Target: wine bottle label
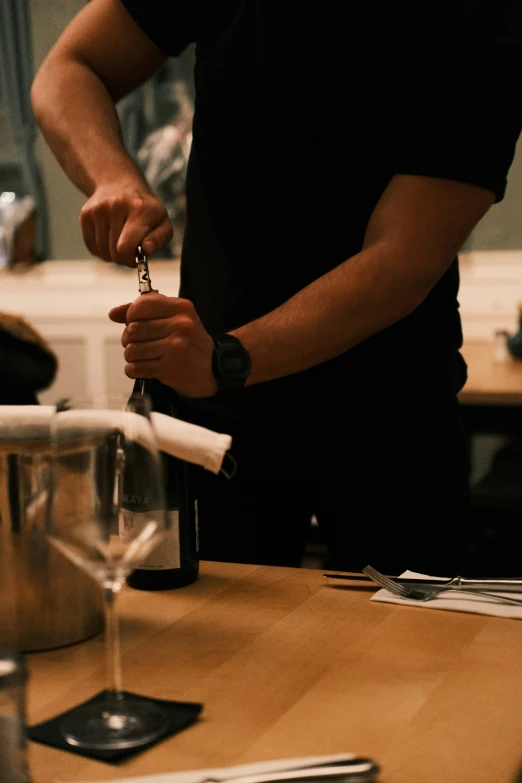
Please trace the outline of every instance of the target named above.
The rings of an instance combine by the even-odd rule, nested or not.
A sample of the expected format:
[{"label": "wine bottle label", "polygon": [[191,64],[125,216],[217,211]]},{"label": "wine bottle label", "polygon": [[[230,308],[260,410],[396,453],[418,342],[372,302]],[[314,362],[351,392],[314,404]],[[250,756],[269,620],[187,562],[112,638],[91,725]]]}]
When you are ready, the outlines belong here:
[{"label": "wine bottle label", "polygon": [[119,515],[119,535],[121,540],[125,543],[129,543],[138,536],[145,527],[151,520],[151,516],[150,512],[145,512],[135,511],[127,508],[121,507]]},{"label": "wine bottle label", "polygon": [[[164,570],[180,568],[181,564],[179,523],[179,509],[169,509],[167,513],[170,521],[170,528],[168,533],[143,562],[137,568],[145,570]],[[122,508],[120,515],[120,536],[122,540],[127,541],[135,537],[135,528],[142,529],[150,519],[150,514],[131,511]]]}]

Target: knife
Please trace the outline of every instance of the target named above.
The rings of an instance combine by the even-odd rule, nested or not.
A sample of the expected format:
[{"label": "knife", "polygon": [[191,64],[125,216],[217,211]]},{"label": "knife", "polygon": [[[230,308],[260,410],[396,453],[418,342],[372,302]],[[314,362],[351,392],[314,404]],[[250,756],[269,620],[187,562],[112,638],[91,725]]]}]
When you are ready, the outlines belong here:
[{"label": "knife", "polygon": [[379,766],[371,759],[355,757],[341,765],[332,765],[328,764],[305,768],[297,768],[276,772],[268,772],[224,778],[206,777],[202,783],[251,783],[281,783],[290,782],[297,783],[308,780],[323,780],[330,779],[334,781],[338,779],[358,783],[373,781],[380,770]]},{"label": "knife", "polygon": [[[454,589],[458,589],[475,590],[479,591],[485,589],[502,591],[507,592],[522,592],[522,578],[490,578],[474,579],[457,576],[451,579],[436,578],[425,580],[418,578],[390,577],[394,582],[407,585],[416,585],[429,588],[439,589],[441,585],[450,586]],[[344,574],[323,574],[324,578],[361,582],[367,582],[370,584],[376,584],[368,577],[358,575],[352,576]]]}]

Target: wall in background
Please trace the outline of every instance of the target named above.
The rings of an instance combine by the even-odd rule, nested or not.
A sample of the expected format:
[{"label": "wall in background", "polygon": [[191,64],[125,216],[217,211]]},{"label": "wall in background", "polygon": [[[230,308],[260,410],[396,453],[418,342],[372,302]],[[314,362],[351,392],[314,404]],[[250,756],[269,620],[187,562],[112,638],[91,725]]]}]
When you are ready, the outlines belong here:
[{"label": "wall in background", "polygon": [[473,250],[503,250],[522,249],[522,218],[521,214],[522,202],[522,140],[519,140],[515,157],[508,176],[508,184],[504,200],[498,204],[492,206],[490,210],[478,225],[469,240],[468,249]]},{"label": "wall in background", "polygon": [[[50,241],[50,258],[59,259],[76,259],[92,257],[84,245],[79,226],[79,214],[85,200],[84,196],[69,181],[40,135],[37,149],[48,200]],[[29,0],[32,23],[33,49],[35,69],[39,66],[54,43],[70,20],[85,4],[85,0],[62,0],[58,3],[50,3],[39,0]]]},{"label": "wall in background", "polygon": [[[38,152],[47,194],[50,219],[50,238],[51,248],[50,257],[56,259],[83,259],[92,257],[84,246],[78,222],[79,213],[84,202],[84,197],[69,181],[40,136],[38,147]],[[465,250],[497,250],[522,248],[522,220],[520,216],[520,206],[522,202],[522,142],[519,142],[516,157],[511,169],[506,196],[503,202],[493,207],[477,227],[465,246]],[[53,44],[72,17],[85,5],[85,0],[62,0],[58,3],[45,3],[40,0],[28,0],[31,12],[35,68],[39,65]],[[0,148],[6,135],[0,124]]]}]

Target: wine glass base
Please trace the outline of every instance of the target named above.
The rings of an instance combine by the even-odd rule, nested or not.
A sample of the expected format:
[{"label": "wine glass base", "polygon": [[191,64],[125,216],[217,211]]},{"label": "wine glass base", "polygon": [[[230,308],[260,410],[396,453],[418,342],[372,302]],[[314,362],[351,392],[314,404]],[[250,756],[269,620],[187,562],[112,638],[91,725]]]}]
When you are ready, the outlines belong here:
[{"label": "wine glass base", "polygon": [[148,744],[161,736],[169,724],[168,715],[157,705],[152,702],[132,700],[125,698],[110,704],[100,702],[78,707],[61,724],[61,732],[68,744],[77,747],[100,750],[121,750]]}]

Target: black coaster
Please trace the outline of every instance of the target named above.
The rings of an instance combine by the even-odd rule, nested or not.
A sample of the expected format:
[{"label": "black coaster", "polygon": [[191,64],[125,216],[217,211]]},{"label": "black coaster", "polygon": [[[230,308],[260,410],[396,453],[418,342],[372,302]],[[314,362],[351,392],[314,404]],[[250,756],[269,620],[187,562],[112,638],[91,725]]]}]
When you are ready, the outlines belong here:
[{"label": "black coaster", "polygon": [[66,742],[61,733],[60,728],[62,721],[79,707],[102,701],[106,698],[106,691],[102,691],[87,701],[49,720],[28,728],[27,735],[31,740],[79,755],[105,762],[115,764],[140,753],[164,739],[181,731],[195,722],[201,712],[203,705],[197,703],[169,701],[149,698],[130,692],[124,691],[125,696],[137,701],[151,701],[162,707],[169,717],[169,721],[161,735],[149,743],[138,747],[119,750],[98,750],[75,747]]}]

